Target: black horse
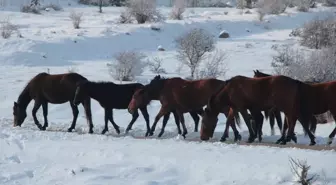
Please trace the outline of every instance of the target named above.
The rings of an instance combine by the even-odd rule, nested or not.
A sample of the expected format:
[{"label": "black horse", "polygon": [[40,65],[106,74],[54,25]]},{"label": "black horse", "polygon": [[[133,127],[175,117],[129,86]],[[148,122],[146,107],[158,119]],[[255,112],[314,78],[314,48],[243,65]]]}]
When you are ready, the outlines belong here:
[{"label": "black horse", "polygon": [[[135,91],[144,87],[145,86],[139,83],[120,84],[116,84],[112,82],[97,82],[88,81],[81,83],[77,84],[77,87],[73,103],[76,105],[84,99],[89,97],[94,99],[98,101],[101,106],[105,109],[105,127],[102,132],[104,135],[108,130],[108,121],[110,121],[118,134],[120,134],[119,126],[114,122],[113,117],[113,109],[127,109],[130,102]],[[149,120],[149,116],[146,105],[139,108],[146,122],[146,130],[147,128],[146,136],[148,136],[150,129]],[[134,123],[139,116],[138,109],[132,113],[132,119],[125,131],[127,133],[131,130]],[[198,114],[202,114],[202,111],[189,112],[195,122],[195,128],[198,124],[199,120]],[[179,122],[175,111],[172,111],[174,115],[177,125]],[[169,118],[170,112],[164,116]]]}]

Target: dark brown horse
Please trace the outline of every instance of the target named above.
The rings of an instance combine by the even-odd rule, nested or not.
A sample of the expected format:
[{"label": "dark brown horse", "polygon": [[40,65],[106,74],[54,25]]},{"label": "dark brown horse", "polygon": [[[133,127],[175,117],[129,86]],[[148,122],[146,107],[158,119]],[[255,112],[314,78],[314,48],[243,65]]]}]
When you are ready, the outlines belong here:
[{"label": "dark brown horse", "polygon": [[[286,129],[282,129],[282,137],[276,142],[281,142],[281,144],[286,144],[287,140],[293,139],[296,143],[296,137],[294,133],[294,129],[296,121],[299,117],[303,120],[302,125],[308,134],[311,140],[311,145],[315,145],[315,136],[309,131],[308,126],[309,116],[307,120],[307,112],[305,106],[312,106],[304,102],[305,98],[300,96],[309,91],[302,88],[305,84],[299,81],[283,76],[275,76],[256,78],[252,78],[241,76],[236,76],[226,81],[225,80],[225,85],[220,92],[212,96],[209,101],[202,118],[201,139],[207,138],[213,131],[216,126],[216,120],[222,106],[230,106],[231,110],[226,124],[232,124],[233,116],[236,112],[243,109],[256,110],[268,110],[274,108],[277,110],[284,112],[289,128],[286,139],[285,133]],[[227,126],[221,140],[224,140],[228,135],[228,128]]]},{"label": "dark brown horse", "polygon": [[[317,124],[323,124],[328,123],[334,121],[332,120],[328,120],[328,117],[330,117],[330,113],[329,111],[327,112],[319,115],[315,115],[310,118],[310,123],[309,121],[310,127],[310,131],[313,133],[315,133]],[[266,114],[269,114],[271,128],[273,133],[274,121],[274,115],[277,120],[278,125],[280,130],[282,129],[282,124],[280,111],[275,110],[271,111],[273,112],[265,111],[265,116],[267,119],[268,115]],[[254,77],[263,77],[272,76],[272,75],[261,72],[258,70],[254,70]],[[311,84],[317,83],[319,82],[304,81],[304,83]],[[304,130],[305,135],[307,135],[307,134]],[[325,119],[322,119],[320,118],[324,118]],[[332,118],[332,115],[331,116]]]},{"label": "dark brown horse", "polygon": [[[30,80],[24,89],[19,96],[17,102],[14,102],[13,110],[14,120],[14,126],[21,126],[27,116],[26,109],[31,100],[35,100],[34,106],[32,110],[32,115],[35,123],[40,130],[45,130],[48,126],[48,121],[47,117],[48,113],[48,103],[57,104],[62,104],[68,102],[72,108],[73,116],[73,120],[71,126],[68,130],[70,132],[75,128],[78,115],[79,114],[78,107],[72,103],[72,101],[75,95],[76,88],[76,84],[78,83],[87,81],[87,79],[79,74],[75,73],[56,74],[52,75],[45,73],[39,73],[34,77]],[[93,126],[91,112],[90,98],[86,98],[79,101],[83,106],[85,110],[89,128],[89,133],[93,133]],[[36,114],[41,105],[42,106],[44,119],[44,125],[42,126],[37,119]]]},{"label": "dark brown horse", "polygon": [[[87,81],[78,84],[73,102],[77,105],[84,99],[92,98],[98,101],[100,105],[104,108],[105,112],[105,126],[102,132],[104,135],[108,130],[108,121],[110,121],[118,134],[120,133],[119,126],[114,122],[113,115],[113,109],[127,109],[128,105],[132,98],[132,96],[136,90],[140,89],[144,86],[140,83],[120,84],[116,84],[112,82],[96,82]],[[149,117],[147,109],[147,106],[141,106],[139,108],[146,122],[146,129],[147,127],[146,137],[149,133],[150,128],[149,121]],[[127,133],[131,130],[134,123],[138,119],[139,115],[138,110],[135,110],[132,115],[132,119],[125,131]],[[195,121],[198,125],[199,118],[197,114],[199,112],[190,112]],[[169,113],[167,116],[169,117]]]},{"label": "dark brown horse", "polygon": [[[274,130],[275,118],[277,122],[280,132],[282,129],[282,123],[281,112],[276,110],[270,111],[272,110],[264,110],[264,114],[267,121],[268,117],[269,119],[271,130],[271,135],[274,135]],[[258,70],[253,70],[254,74],[254,77],[264,77],[271,76],[271,75],[263,73]]]},{"label": "dark brown horse", "polygon": [[[194,80],[190,81],[178,77],[168,79],[162,78],[158,75],[147,85],[143,88],[137,91],[133,96],[128,108],[129,112],[132,113],[139,107],[149,104],[151,100],[159,99],[161,103],[161,108],[159,112],[156,117],[151,129],[150,135],[153,135],[157,123],[161,117],[171,111],[175,111],[178,115],[183,128],[182,136],[185,137],[187,131],[184,120],[183,113],[190,111],[198,110],[204,106],[205,106],[210,96],[219,89],[223,83],[223,81],[215,79]],[[234,124],[230,125],[234,131],[235,136],[235,140],[242,139],[240,135]],[[250,123],[250,115],[247,114],[247,111],[242,111],[241,113],[243,116],[246,123]],[[228,107],[222,107],[220,111],[226,115],[227,115],[228,111]],[[162,129],[160,134],[161,136],[163,132],[168,120],[164,120]],[[238,113],[233,116],[236,118],[236,123],[239,124],[239,117]],[[251,130],[250,125],[251,124],[247,124],[249,130]]]}]

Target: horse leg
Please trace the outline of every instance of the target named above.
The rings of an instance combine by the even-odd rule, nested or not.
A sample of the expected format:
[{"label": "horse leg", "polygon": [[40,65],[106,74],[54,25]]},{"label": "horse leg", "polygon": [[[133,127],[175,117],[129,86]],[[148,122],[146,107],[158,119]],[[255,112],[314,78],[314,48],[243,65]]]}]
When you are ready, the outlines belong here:
[{"label": "horse leg", "polygon": [[175,110],[173,111],[172,111],[174,116],[175,122],[178,130],[178,134],[181,135],[182,133],[181,129],[180,124],[179,118]]},{"label": "horse leg", "polygon": [[36,116],[36,114],[42,103],[40,102],[42,101],[37,100],[36,99],[32,110],[32,114],[34,121],[34,122],[36,125],[40,130],[44,130],[42,126],[39,122]]},{"label": "horse leg", "polygon": [[108,130],[108,127],[109,115],[111,112],[111,111],[107,109],[109,108],[104,108],[105,113],[104,114],[104,118],[105,126],[102,132],[101,133],[101,134],[105,134]]},{"label": "horse leg", "polygon": [[240,111],[245,122],[247,127],[248,127],[249,135],[248,142],[253,142],[255,140],[256,136],[256,132],[253,127],[253,123],[252,122],[254,121],[250,114],[246,111],[248,110],[242,110],[244,111]]},{"label": "horse leg", "polygon": [[[258,135],[258,139],[260,143],[262,139],[262,130],[264,117],[260,111],[254,110],[250,110],[251,113],[255,121],[255,130],[256,128]],[[274,118],[273,114],[272,112],[270,118],[272,115],[274,120]]]},{"label": "horse leg", "polygon": [[235,112],[231,107],[227,116],[227,119],[225,129],[223,134],[220,140],[222,142],[226,141],[226,137],[227,139],[229,134],[229,126],[232,126],[230,125],[235,124],[234,117]]},{"label": "horse leg", "polygon": [[275,121],[275,117],[273,112],[270,112],[269,115],[269,119],[271,130],[271,135],[273,136],[275,133],[274,129]]},{"label": "horse leg", "polygon": [[158,136],[159,137],[161,137],[163,134],[166,126],[168,122],[170,116],[170,112],[166,114],[165,113],[163,120],[162,127],[160,132]]},{"label": "horse leg", "polygon": [[185,123],[185,121],[183,113],[179,111],[177,111],[177,113],[179,117],[182,127],[183,131],[182,136],[185,138],[183,139],[187,138],[185,137],[188,133]]},{"label": "horse leg", "polygon": [[[297,118],[296,120],[293,116],[289,116],[287,117],[288,121],[287,119],[288,123],[288,129],[287,136],[284,141],[280,144],[286,144],[286,142],[290,142],[288,141],[292,140],[296,143],[297,143],[297,139],[294,133],[294,132],[295,127],[296,123]],[[303,122],[302,125],[306,125],[307,123],[308,122]]]},{"label": "horse leg", "polygon": [[140,108],[140,110],[146,122],[146,130],[147,128],[146,135],[144,136],[148,136],[150,131],[150,125],[149,116],[148,112],[147,107],[143,107],[145,108]]},{"label": "horse leg", "polygon": [[199,117],[197,113],[198,112],[192,112],[194,111],[190,112],[189,113],[193,119],[195,123],[195,125],[194,132],[198,132],[198,127],[200,118]]},{"label": "horse leg", "polygon": [[42,103],[42,107],[44,120],[44,124],[42,128],[43,130],[47,130],[46,129],[48,126],[48,117],[47,119],[48,113],[48,104],[46,101]]},{"label": "horse leg", "polygon": [[[334,137],[335,137],[336,133],[336,126],[333,131],[330,133],[327,143],[329,146],[332,142]],[[336,121],[336,114],[333,110],[333,112],[330,111],[335,121]]]},{"label": "horse leg", "polygon": [[310,131],[315,134],[317,125],[317,120],[315,116],[312,116],[310,120]]},{"label": "horse leg", "polygon": [[286,132],[288,128],[288,121],[287,116],[285,116],[283,129],[282,130],[282,134],[280,138],[276,141],[276,144],[280,144],[281,143],[285,140],[286,136]]},{"label": "horse leg", "polygon": [[117,134],[120,134],[120,130],[118,125],[114,122],[113,115],[113,108],[110,112],[109,117],[109,119],[115,130],[116,130]]},{"label": "horse leg", "polygon": [[170,112],[168,108],[168,107],[165,106],[161,106],[159,113],[156,115],[155,119],[150,131],[149,136],[152,136],[154,134],[155,128],[158,122],[161,118],[163,116]]},{"label": "horse leg", "polygon": [[135,113],[132,114],[132,119],[127,127],[125,131],[125,133],[128,133],[129,131],[129,129],[130,131],[135,121],[138,119],[139,115],[138,110],[137,110],[133,112]]},{"label": "horse leg", "polygon": [[279,111],[274,111],[274,115],[277,122],[277,124],[279,128],[280,132],[282,129],[282,123],[281,112]]},{"label": "horse leg", "polygon": [[71,110],[72,108],[73,118],[72,123],[70,127],[69,129],[68,127],[68,132],[72,132],[73,129],[75,129],[76,123],[78,116],[79,112],[78,107],[71,102],[70,101]]},{"label": "horse leg", "polygon": [[[240,141],[242,137],[241,136],[239,133],[239,131],[238,131],[236,126],[236,122],[234,122],[234,123],[230,125],[234,133],[234,141],[237,142],[235,141]],[[228,118],[228,112],[225,110],[223,110],[224,115]],[[244,113],[242,113],[243,111],[241,113],[245,121]],[[225,142],[226,137],[224,140]],[[227,124],[226,126],[228,126]]]},{"label": "horse leg", "polygon": [[[89,97],[88,99],[84,100],[82,104],[84,108],[87,121],[87,123],[89,127],[89,133],[93,133],[93,123],[92,119],[91,106],[91,101]],[[75,128],[76,120],[72,123],[74,124],[73,128]],[[77,110],[78,112],[78,108],[76,105]],[[77,114],[78,116],[78,113]]]},{"label": "horse leg", "polygon": [[[316,144],[315,139],[315,138],[314,134],[310,131],[308,123],[312,120],[310,119],[301,119],[303,118],[299,119],[299,121],[300,121],[305,132],[306,133],[307,133],[310,139],[311,140],[310,145],[314,145]],[[295,142],[294,140],[295,143],[296,141],[296,137],[294,133]]]}]

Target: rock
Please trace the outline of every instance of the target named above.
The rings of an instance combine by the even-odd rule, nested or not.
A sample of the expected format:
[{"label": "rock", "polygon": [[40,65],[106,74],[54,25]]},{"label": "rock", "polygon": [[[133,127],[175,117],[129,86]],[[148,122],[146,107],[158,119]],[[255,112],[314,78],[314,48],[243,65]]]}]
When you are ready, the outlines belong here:
[{"label": "rock", "polygon": [[160,31],[161,29],[160,25],[154,25],[153,24],[149,25],[150,28],[155,31]]},{"label": "rock", "polygon": [[228,32],[224,30],[220,32],[219,37],[220,38],[229,38],[230,36]]},{"label": "rock", "polygon": [[159,51],[165,51],[165,50],[160,44],[157,49]]}]

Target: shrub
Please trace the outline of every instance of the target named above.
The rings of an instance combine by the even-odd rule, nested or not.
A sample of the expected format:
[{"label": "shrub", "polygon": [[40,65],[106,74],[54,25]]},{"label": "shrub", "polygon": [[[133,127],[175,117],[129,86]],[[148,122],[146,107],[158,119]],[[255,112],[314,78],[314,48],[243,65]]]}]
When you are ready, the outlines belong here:
[{"label": "shrub", "polygon": [[182,14],[184,13],[186,7],[186,3],[185,0],[175,0],[174,5],[170,13],[170,18],[178,20],[182,20],[183,18]]},{"label": "shrub", "polygon": [[126,52],[121,52],[116,54],[115,57],[115,62],[108,65],[110,75],[116,80],[123,81],[130,81],[134,80],[135,76],[140,75],[143,71],[146,65],[142,60],[146,57],[141,53],[133,51],[124,51]]},{"label": "shrub", "polygon": [[152,60],[148,60],[147,64],[150,69],[150,71],[154,73],[159,75],[160,74],[166,74],[166,72],[164,68],[162,66],[162,59],[161,59],[157,57],[153,58]]},{"label": "shrub", "polygon": [[83,13],[77,13],[73,11],[73,12],[70,13],[70,16],[69,16],[72,22],[73,26],[75,29],[79,29],[80,28],[80,24],[82,21],[82,17]]},{"label": "shrub", "polygon": [[258,11],[263,12],[265,14],[280,14],[286,11],[287,5],[284,0],[259,0],[256,5],[258,9]]},{"label": "shrub", "polygon": [[17,32],[18,34],[18,28],[17,26],[13,24],[8,20],[9,19],[3,21],[2,20],[0,29],[1,35],[4,39],[6,39],[10,38],[13,33],[13,32]]},{"label": "shrub", "polygon": [[335,40],[336,34],[336,19],[331,17],[327,17],[329,18],[321,19],[315,18],[315,19],[305,24],[304,25],[302,29],[302,34],[300,35],[301,39],[301,45],[311,48],[318,49],[320,49],[324,47],[328,47],[332,45],[333,40]]},{"label": "shrub", "polygon": [[163,19],[163,17],[160,13],[156,8],[156,0],[128,0],[126,3],[127,9],[126,7],[126,12],[124,12],[124,14],[128,14],[135,18],[138,23],[138,24],[142,24],[146,22],[155,22],[159,21]]}]

